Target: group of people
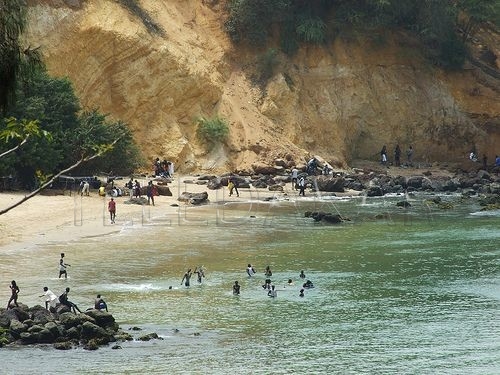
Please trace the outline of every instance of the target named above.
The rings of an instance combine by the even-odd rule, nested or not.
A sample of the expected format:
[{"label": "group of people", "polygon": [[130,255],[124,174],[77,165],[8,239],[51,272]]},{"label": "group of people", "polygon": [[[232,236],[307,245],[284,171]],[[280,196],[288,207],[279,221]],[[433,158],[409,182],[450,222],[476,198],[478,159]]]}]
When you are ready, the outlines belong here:
[{"label": "group of people", "polygon": [[[265,279],[262,289],[267,290],[267,295],[272,298],[277,298],[277,290],[275,285],[273,285],[271,278],[273,274],[270,266],[266,266],[264,273]],[[305,289],[310,289],[315,288],[313,284],[309,279],[302,284],[302,287],[299,292],[299,297],[304,297]],[[249,278],[254,277],[257,273],[253,265],[249,263],[246,268],[246,272]],[[241,290],[241,286],[238,281],[235,281],[233,285],[233,295],[240,295]],[[302,281],[306,280],[306,276],[303,270],[299,273],[299,277]],[[290,286],[294,285],[292,279],[288,279],[287,285]]]},{"label": "group of people", "polygon": [[205,277],[205,273],[203,267],[200,266],[195,268],[194,273],[190,267],[183,276],[182,280],[181,281],[181,285],[188,287],[190,286],[190,280],[193,274],[197,274],[197,282],[201,284],[202,283],[202,279]]},{"label": "group of people", "polygon": [[[477,153],[474,147],[469,154],[469,160],[474,161],[472,162],[477,162],[479,161]],[[488,158],[486,154],[483,154],[482,160],[482,164],[484,169],[488,169]],[[495,155],[495,162],[494,166],[496,167],[500,167],[500,157],[499,155]]]},{"label": "group of people", "polygon": [[174,170],[174,166],[173,162],[165,160],[161,161],[160,160],[159,158],[156,158],[153,164],[154,174],[156,177],[173,178]]},{"label": "group of people", "polygon": [[[70,301],[68,297],[70,291],[70,287],[66,287],[63,293],[59,297],[46,286],[43,289],[43,294],[38,297],[45,297],[45,308],[48,310],[52,310],[56,309],[57,305],[60,304],[67,306],[75,313],[77,311],[81,313],[81,311],[76,304]],[[14,306],[19,308],[18,299],[20,289],[15,280],[12,280],[9,286],[11,290],[11,295],[7,304],[7,310]],[[67,279],[67,267],[71,265],[64,262],[65,253],[61,253],[59,264],[59,279],[63,276]],[[94,302],[94,308],[98,310],[104,310],[108,311],[106,302],[103,299],[99,293]]]},{"label": "group of people", "polygon": [[[394,165],[399,167],[400,165],[401,167],[401,159],[402,151],[398,143],[395,147],[394,152]],[[382,165],[387,166],[389,161],[388,160],[388,155],[387,146],[385,145],[384,144],[380,152],[380,161]],[[413,158],[414,150],[412,145],[409,145],[409,146],[406,152],[407,160],[407,166],[412,166],[413,164]]]}]

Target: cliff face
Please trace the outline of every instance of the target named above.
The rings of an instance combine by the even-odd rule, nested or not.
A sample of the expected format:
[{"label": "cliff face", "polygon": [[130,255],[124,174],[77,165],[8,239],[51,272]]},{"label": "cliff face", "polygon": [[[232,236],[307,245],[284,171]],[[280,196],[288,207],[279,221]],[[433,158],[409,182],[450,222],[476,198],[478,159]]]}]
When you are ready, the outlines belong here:
[{"label": "cliff face", "polygon": [[[289,155],[298,162],[314,153],[339,166],[357,158],[376,159],[381,146],[386,144],[391,151],[398,142],[404,150],[411,143],[415,149],[415,158],[426,162],[463,160],[473,146],[491,160],[500,152],[500,91],[498,81],[473,66],[459,73],[447,74],[428,66],[411,46],[400,46],[398,35],[390,35],[382,46],[376,47],[365,41],[339,38],[332,44],[324,47],[305,47],[291,60],[282,57],[274,75],[263,91],[252,85],[249,72],[256,59],[248,51],[235,49],[222,30],[222,5],[217,1],[179,0],[141,0],[141,5],[163,31],[155,34],[147,31],[148,24],[112,0],[32,0],[28,38],[30,45],[41,45],[49,71],[55,76],[69,76],[84,107],[95,108],[129,124],[146,157],[151,160],[157,156],[171,160],[184,172],[199,170],[248,170],[255,163]],[[230,122],[230,136],[226,144],[208,152],[196,136],[196,118],[201,115],[208,117],[219,115]]]}]

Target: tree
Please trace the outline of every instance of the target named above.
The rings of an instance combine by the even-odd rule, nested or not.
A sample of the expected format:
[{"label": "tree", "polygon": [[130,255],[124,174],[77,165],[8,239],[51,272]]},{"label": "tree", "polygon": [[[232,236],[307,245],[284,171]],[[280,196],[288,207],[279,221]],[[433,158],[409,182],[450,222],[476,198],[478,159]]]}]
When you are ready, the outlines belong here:
[{"label": "tree", "polygon": [[37,48],[26,47],[21,45],[20,36],[26,27],[26,5],[24,0],[0,0],[0,101],[0,113],[2,113],[14,102],[16,86],[21,77],[29,75],[33,68],[40,65],[41,61],[41,57]]},{"label": "tree", "polygon": [[500,27],[500,2],[497,0],[456,0],[456,5],[463,13],[462,17],[459,22],[463,31],[463,41],[466,41],[476,33],[480,25],[486,22],[492,22],[496,27]]}]

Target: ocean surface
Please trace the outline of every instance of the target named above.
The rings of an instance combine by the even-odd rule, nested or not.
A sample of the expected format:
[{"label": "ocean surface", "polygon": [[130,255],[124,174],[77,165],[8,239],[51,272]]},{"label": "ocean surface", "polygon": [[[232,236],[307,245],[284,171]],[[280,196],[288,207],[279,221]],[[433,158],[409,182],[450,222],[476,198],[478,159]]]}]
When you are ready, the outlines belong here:
[{"label": "ocean surface", "polygon": [[[82,309],[91,307],[96,293],[102,294],[116,320],[124,331],[136,326],[142,331],[128,331],[136,337],[156,331],[162,340],[124,342],[116,351],[107,346],[91,352],[80,348],[60,352],[51,346],[0,347],[1,374],[47,373],[56,374],[317,374],[321,373],[350,374],[500,374],[500,211],[481,212],[476,200],[451,195],[441,196],[454,207],[443,211],[428,201],[433,195],[418,195],[410,198],[411,208],[401,209],[395,205],[406,197],[354,198],[277,196],[271,203],[248,198],[242,188],[241,198],[196,208],[180,207],[175,215],[151,214],[146,207],[142,222],[124,223],[120,233],[38,246],[34,245],[0,253],[2,297],[8,302],[10,280],[15,279],[21,289],[19,301],[30,305],[43,304],[42,287],[47,286],[59,296],[67,285],[71,288],[70,299]],[[351,220],[339,225],[325,225],[304,217],[304,211],[324,211],[337,213]],[[194,275],[190,287],[181,286],[181,279],[187,268],[203,267],[206,276],[199,285]],[[273,272],[272,281],[278,291],[278,298],[270,298],[262,287],[265,268],[268,264]],[[57,280],[59,252],[66,252],[69,279]],[[315,286],[299,298],[302,281],[298,276],[302,269]],[[232,286],[236,279],[241,285],[241,296],[232,296]],[[248,277],[245,270],[249,262],[256,268],[256,276]]]}]

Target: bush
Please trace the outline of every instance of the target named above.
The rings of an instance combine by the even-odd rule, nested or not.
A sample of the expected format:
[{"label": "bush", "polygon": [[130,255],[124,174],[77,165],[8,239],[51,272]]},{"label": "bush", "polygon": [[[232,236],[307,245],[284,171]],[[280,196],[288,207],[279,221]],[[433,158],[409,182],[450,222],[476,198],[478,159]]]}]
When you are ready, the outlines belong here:
[{"label": "bush", "polygon": [[297,27],[297,33],[303,41],[310,43],[314,43],[319,44],[325,42],[325,37],[326,25],[321,19],[317,17],[311,18],[305,18],[300,20]]},{"label": "bush", "polygon": [[204,117],[200,117],[197,122],[198,122],[197,134],[202,140],[208,144],[209,148],[213,148],[216,144],[224,142],[227,138],[229,134],[229,127],[226,121],[220,117],[216,117],[208,119]]},{"label": "bush", "polygon": [[258,57],[257,63],[256,68],[257,66],[257,80],[262,84],[266,84],[268,80],[272,77],[274,73],[274,68],[279,64],[278,57],[278,52],[274,49],[270,48],[263,54]]}]

